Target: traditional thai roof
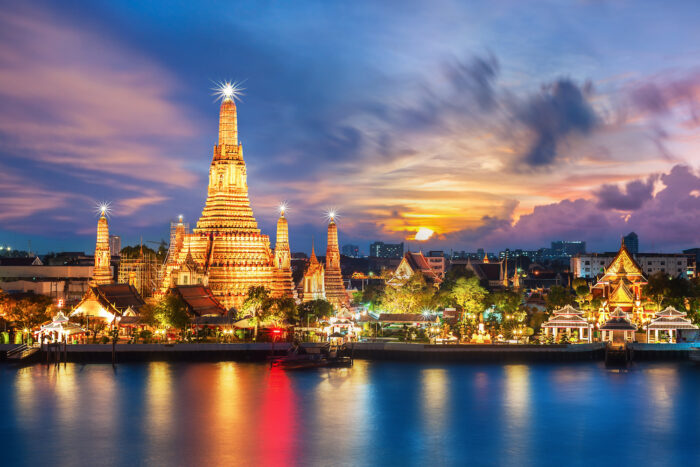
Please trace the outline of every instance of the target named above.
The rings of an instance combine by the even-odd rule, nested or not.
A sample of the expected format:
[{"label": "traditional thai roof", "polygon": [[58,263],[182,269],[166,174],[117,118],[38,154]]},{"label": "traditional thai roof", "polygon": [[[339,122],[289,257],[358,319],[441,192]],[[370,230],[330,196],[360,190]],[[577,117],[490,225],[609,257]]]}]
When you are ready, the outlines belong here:
[{"label": "traditional thai roof", "polygon": [[428,283],[438,285],[441,281],[440,277],[433,270],[422,252],[406,252],[398,267],[395,271],[394,276],[398,278],[406,279],[416,272],[422,273]]},{"label": "traditional thai roof", "polygon": [[698,329],[698,326],[692,323],[690,319],[686,318],[687,314],[670,306],[665,309],[656,313],[656,318],[649,323],[647,327],[648,330],[659,330],[682,329]]},{"label": "traditional thai roof", "polygon": [[605,283],[613,283],[625,279],[632,283],[646,282],[646,277],[644,276],[642,267],[638,264],[626,247],[623,239],[620,249],[612,261],[605,270],[604,274],[593,287],[596,288],[602,288]]},{"label": "traditional thai roof", "polygon": [[40,332],[56,332],[63,334],[70,335],[85,332],[85,330],[75,323],[70,322],[68,317],[66,317],[60,310],[53,318],[52,322],[41,326]]},{"label": "traditional thai roof", "polygon": [[601,326],[600,330],[608,330],[635,331],[637,330],[637,326],[631,323],[627,317],[627,314],[618,306],[611,315],[609,319]]},{"label": "traditional thai roof", "polygon": [[564,307],[553,311],[552,315],[548,321],[542,325],[542,327],[551,328],[591,327],[592,326],[583,316],[583,311],[576,309],[569,304]]},{"label": "traditional thai roof", "polygon": [[81,301],[76,308],[79,308],[83,302],[93,299],[100,303],[101,306],[111,313],[118,315],[122,315],[130,309],[137,314],[139,310],[145,303],[135,288],[129,284],[103,284],[101,285],[92,285],[86,295]]},{"label": "traditional thai roof", "polygon": [[210,288],[202,285],[181,285],[173,288],[172,292],[178,295],[185,303],[190,313],[196,316],[219,315],[224,315],[227,311],[219,301],[214,296]]},{"label": "traditional thai roof", "polygon": [[615,287],[610,295],[610,301],[616,303],[633,303],[635,298],[634,294],[629,289],[622,279]]}]

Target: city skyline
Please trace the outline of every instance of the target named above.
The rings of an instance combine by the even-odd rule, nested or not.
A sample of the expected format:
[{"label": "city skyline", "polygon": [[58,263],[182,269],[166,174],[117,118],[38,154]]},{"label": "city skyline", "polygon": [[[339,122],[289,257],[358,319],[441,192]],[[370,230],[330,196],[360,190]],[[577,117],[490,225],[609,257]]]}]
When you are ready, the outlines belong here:
[{"label": "city skyline", "polygon": [[309,252],[313,236],[323,250],[324,210],[337,207],[340,242],[366,245],[375,240],[420,244],[412,238],[421,227],[436,233],[421,245],[424,249],[467,250],[542,247],[557,239],[586,241],[590,251],[614,251],[621,236],[637,231],[645,250],[676,251],[699,245],[700,179],[697,170],[697,104],[700,88],[700,70],[695,66],[698,5],[680,2],[671,10],[660,5],[585,3],[567,6],[546,2],[525,6],[505,1],[492,8],[440,1],[438,9],[418,2],[405,10],[387,5],[327,5],[310,3],[252,8],[253,4],[214,4],[175,11],[157,3],[135,8],[103,2],[50,4],[39,2],[32,5],[5,3],[0,18],[2,28],[0,112],[0,243],[40,251],[93,250],[95,227],[94,205],[100,200],[112,200],[111,232],[122,237],[124,245],[167,238],[169,223],[182,213],[191,224],[201,215],[217,112],[211,89],[218,80],[243,81],[239,120],[246,161],[251,177],[250,200],[264,234],[274,236],[278,203],[287,200],[291,250]]}]

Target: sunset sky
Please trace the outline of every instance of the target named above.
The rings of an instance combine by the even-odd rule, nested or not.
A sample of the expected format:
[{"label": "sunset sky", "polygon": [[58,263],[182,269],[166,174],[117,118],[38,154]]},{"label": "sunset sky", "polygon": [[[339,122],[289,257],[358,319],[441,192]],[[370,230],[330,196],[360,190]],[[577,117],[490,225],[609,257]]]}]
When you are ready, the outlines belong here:
[{"label": "sunset sky", "polygon": [[[26,250],[29,239],[35,251],[94,250],[97,202],[112,201],[110,229],[128,244],[167,238],[169,222],[181,213],[193,226],[206,198],[206,179],[216,138],[218,111],[211,89],[218,80],[242,80],[245,94],[238,104],[239,132],[247,165],[251,201],[261,229],[273,238],[278,203],[287,201],[292,251],[310,251],[312,236],[325,248],[324,210],[337,208],[341,244],[356,243],[366,253],[371,240],[408,241],[413,249],[538,248],[558,239],[587,241],[590,251],[615,249],[621,236],[635,230],[644,251],[676,251],[700,244],[700,2],[588,1],[523,2],[377,1],[319,2],[252,1],[220,2],[34,2],[0,1],[0,243]],[[421,226],[437,233],[421,244],[412,239]]]}]

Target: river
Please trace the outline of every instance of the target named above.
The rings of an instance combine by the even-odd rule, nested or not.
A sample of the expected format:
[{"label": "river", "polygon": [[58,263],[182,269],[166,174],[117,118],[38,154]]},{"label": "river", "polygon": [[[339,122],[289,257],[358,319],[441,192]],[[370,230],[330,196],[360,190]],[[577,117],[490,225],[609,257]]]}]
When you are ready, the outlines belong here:
[{"label": "river", "polygon": [[0,364],[0,465],[86,465],[95,466],[168,465],[464,465],[700,465],[700,369],[687,363],[638,363],[628,370],[609,370],[599,363],[507,365],[422,364],[356,361],[354,368],[291,372],[252,363],[159,363],[107,365],[39,365],[20,369]]}]

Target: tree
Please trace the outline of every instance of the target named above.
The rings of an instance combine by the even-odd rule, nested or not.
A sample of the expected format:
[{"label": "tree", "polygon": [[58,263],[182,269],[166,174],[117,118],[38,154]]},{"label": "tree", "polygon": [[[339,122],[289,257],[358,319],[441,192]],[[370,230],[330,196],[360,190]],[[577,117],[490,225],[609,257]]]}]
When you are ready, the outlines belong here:
[{"label": "tree", "polygon": [[296,323],[299,318],[298,309],[296,303],[293,298],[278,298],[274,299],[270,299],[270,304],[269,306],[270,312],[266,320],[266,324],[274,324],[275,326],[279,326],[285,323]]},{"label": "tree", "polygon": [[461,307],[465,315],[468,314],[479,314],[481,322],[483,320],[483,313],[485,306],[485,301],[488,295],[488,291],[481,286],[478,277],[467,278],[461,277],[456,282],[450,293],[457,304]]},{"label": "tree", "polygon": [[491,294],[488,301],[504,313],[513,314],[519,309],[522,302],[522,299],[519,293],[509,290],[503,290]]},{"label": "tree", "polygon": [[50,297],[43,295],[27,294],[19,297],[5,296],[3,300],[3,305],[6,315],[6,320],[14,323],[15,328],[22,328],[33,329],[51,319],[52,315],[55,311]]},{"label": "tree", "polygon": [[254,326],[254,339],[257,339],[258,329],[259,325],[262,324],[270,304],[269,297],[269,290],[263,286],[251,286],[249,288],[247,296],[241,307],[243,313],[250,316],[250,320]]},{"label": "tree", "polygon": [[656,272],[648,277],[647,284],[643,286],[643,295],[653,300],[657,307],[657,311],[661,311],[661,305],[665,298],[669,293],[669,276],[663,272]]},{"label": "tree", "polygon": [[153,311],[155,319],[162,328],[169,329],[177,329],[183,331],[191,324],[191,320],[187,310],[187,306],[183,300],[178,296],[173,294],[169,294],[159,301],[156,305]]},{"label": "tree", "polygon": [[553,285],[550,289],[546,297],[546,302],[547,310],[549,311],[569,305],[574,304],[574,298],[567,288],[559,285]]},{"label": "tree", "polygon": [[333,308],[329,301],[321,299],[317,299],[302,304],[299,308],[300,316],[302,321],[309,322],[317,321],[325,317],[330,316],[333,312]]},{"label": "tree", "polygon": [[419,313],[429,306],[436,290],[433,286],[427,284],[422,273],[416,272],[403,282],[395,285],[388,284],[385,289],[384,296],[381,304],[384,309],[391,313]]}]

